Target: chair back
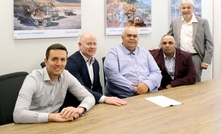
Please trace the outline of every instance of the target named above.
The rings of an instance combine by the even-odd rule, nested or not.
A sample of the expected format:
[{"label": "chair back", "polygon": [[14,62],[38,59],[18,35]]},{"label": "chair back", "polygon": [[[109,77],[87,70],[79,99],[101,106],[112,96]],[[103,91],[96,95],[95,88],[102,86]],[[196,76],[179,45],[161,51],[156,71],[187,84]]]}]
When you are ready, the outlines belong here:
[{"label": "chair back", "polygon": [[46,66],[44,62],[41,62],[40,65],[43,69],[45,66]]},{"label": "chair back", "polygon": [[106,89],[106,81],[104,69],[104,65],[105,57],[103,57],[102,60],[103,66],[103,70],[104,82],[104,86]]},{"label": "chair back", "polygon": [[0,76],[0,125],[8,124],[9,123],[13,123],[13,112],[14,108],[18,95],[19,92],[25,78],[28,74],[27,72],[14,72],[16,73],[11,73],[3,75]]}]

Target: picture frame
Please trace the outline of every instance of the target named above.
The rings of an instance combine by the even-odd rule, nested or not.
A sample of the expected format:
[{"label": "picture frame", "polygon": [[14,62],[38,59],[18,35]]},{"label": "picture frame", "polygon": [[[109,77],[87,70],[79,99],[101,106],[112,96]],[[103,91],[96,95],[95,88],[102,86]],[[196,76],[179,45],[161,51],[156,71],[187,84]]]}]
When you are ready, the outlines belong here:
[{"label": "picture frame", "polygon": [[112,35],[121,35],[123,31],[124,28],[130,26],[135,26],[139,33],[140,34],[150,34],[151,32],[152,23],[151,10],[151,6],[152,0],[106,0],[105,7],[105,18],[106,34],[107,36]]},{"label": "picture frame", "polygon": [[28,1],[18,0],[14,0],[14,17],[13,15],[14,23],[14,39],[21,39],[42,38],[46,38],[69,37],[78,37],[81,33],[81,0],[77,0],[74,2],[67,0],[63,0],[59,2],[44,0],[36,0]]}]

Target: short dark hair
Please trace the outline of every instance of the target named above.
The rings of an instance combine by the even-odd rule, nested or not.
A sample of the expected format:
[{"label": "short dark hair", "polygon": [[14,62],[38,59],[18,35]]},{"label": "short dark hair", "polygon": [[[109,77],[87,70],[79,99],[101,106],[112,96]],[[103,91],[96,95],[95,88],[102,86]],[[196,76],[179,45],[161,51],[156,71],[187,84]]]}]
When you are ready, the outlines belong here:
[{"label": "short dark hair", "polygon": [[162,36],[160,42],[161,45],[162,40],[165,36],[169,36],[173,37],[173,38],[176,44],[176,41],[173,35],[167,34],[166,34]]},{"label": "short dark hair", "polygon": [[46,53],[46,59],[48,59],[49,58],[50,50],[56,50],[57,49],[66,51],[66,52],[68,56],[68,52],[65,46],[61,45],[63,44],[55,43],[57,44],[53,44],[47,48]]}]

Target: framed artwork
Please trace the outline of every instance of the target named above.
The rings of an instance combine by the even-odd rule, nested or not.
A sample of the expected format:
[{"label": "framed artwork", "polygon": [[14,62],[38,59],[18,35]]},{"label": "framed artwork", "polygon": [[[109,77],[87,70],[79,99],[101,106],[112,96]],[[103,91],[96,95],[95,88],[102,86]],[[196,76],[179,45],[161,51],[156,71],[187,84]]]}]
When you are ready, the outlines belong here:
[{"label": "framed artwork", "polygon": [[76,37],[80,35],[81,33],[81,0],[55,0],[57,1],[47,0],[14,0],[14,39],[19,39],[40,38],[44,38],[67,37]]},{"label": "framed artwork", "polygon": [[[170,20],[174,20],[173,19],[183,15],[181,13],[179,7],[179,5],[181,1],[182,0],[170,0],[170,15],[171,13],[170,18]],[[196,16],[200,16],[201,18],[202,12],[202,7],[201,0],[193,0],[194,2],[195,7],[194,12],[194,13]]]},{"label": "framed artwork", "polygon": [[106,7],[105,14],[106,31],[106,35],[121,35],[124,28],[128,26],[135,26],[140,34],[150,34],[151,32],[152,19],[151,18],[151,0],[106,0],[105,7]]}]

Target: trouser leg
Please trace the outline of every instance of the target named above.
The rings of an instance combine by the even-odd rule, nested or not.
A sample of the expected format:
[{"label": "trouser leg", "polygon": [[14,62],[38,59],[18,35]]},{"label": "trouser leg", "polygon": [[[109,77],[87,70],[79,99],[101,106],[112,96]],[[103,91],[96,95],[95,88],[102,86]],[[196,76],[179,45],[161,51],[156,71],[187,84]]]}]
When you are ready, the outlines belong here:
[{"label": "trouser leg", "polygon": [[201,66],[202,61],[200,57],[198,56],[200,55],[192,55],[192,58],[195,66],[196,72],[196,82],[200,82],[201,80],[202,71]]}]

